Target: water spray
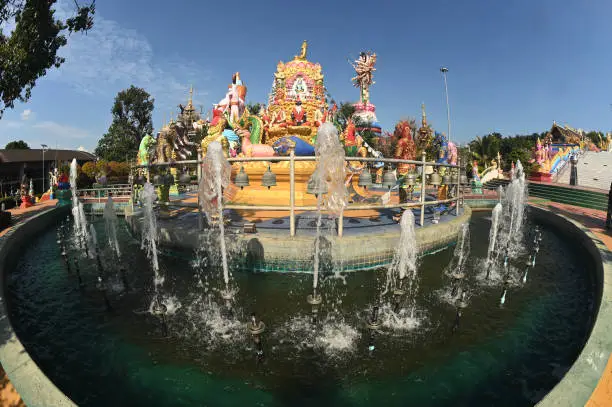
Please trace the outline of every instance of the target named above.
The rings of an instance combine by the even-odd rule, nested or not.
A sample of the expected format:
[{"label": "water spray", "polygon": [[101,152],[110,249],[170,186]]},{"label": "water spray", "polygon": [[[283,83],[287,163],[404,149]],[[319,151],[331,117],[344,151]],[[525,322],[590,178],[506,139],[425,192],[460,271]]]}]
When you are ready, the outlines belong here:
[{"label": "water spray", "polygon": [[152,313],[160,318],[162,331],[162,336],[167,337],[168,335],[168,328],[166,320],[167,306],[161,301],[160,295],[156,295],[153,304],[152,309]]},{"label": "water spray", "polygon": [[314,288],[313,293],[307,296],[307,302],[311,305],[312,319],[312,323],[314,326],[317,322],[317,318],[320,304],[322,303],[322,299],[321,295],[317,293],[316,288]]},{"label": "water spray", "polygon": [[80,289],[81,288],[85,287],[81,276],[79,264],[77,258],[73,258],[75,270],[76,273]]}]

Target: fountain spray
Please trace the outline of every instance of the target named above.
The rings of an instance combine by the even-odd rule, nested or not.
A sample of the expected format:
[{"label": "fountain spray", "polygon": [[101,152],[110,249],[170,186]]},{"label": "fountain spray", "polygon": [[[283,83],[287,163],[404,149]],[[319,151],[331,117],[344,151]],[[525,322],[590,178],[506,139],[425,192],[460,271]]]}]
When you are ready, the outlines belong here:
[{"label": "fountain spray", "polygon": [[486,277],[488,280],[490,277],[490,273],[493,266],[494,255],[496,248],[498,236],[499,226],[499,222],[500,218],[503,208],[501,203],[497,203],[494,208],[492,212],[490,233],[489,234],[489,245],[487,255],[486,266],[487,270]]},{"label": "fountain spray", "polygon": [[106,203],[104,208],[103,217],[105,221],[105,227],[109,245],[120,260],[121,254],[119,244],[117,237],[117,216],[115,212],[114,205],[112,198],[109,196]]},{"label": "fountain spray", "polygon": [[229,284],[230,279],[225,238],[225,229],[223,211],[223,189],[230,185],[231,166],[225,157],[221,143],[214,141],[208,145],[207,151],[202,164],[202,176],[199,188],[200,205],[202,210],[206,215],[210,225],[213,219],[218,219],[219,235],[219,242],[221,254],[223,277],[225,289],[222,293],[222,297],[226,302],[230,304],[234,294],[230,291]]},{"label": "fountain spray", "polygon": [[340,217],[348,203],[348,192],[345,185],[345,152],[339,140],[337,129],[330,123],[324,123],[318,128],[315,152],[318,158],[318,164],[313,176],[315,183],[320,186],[326,185],[328,191],[324,200],[322,193],[317,196],[317,228],[315,240],[315,248],[313,270],[313,293],[307,297],[307,302],[313,306],[313,315],[317,314],[314,309],[321,303],[321,296],[317,292],[319,275],[321,228],[322,210],[326,210],[332,217]]},{"label": "fountain spray", "polygon": [[[394,313],[399,312],[403,295],[408,293],[411,303],[411,316],[413,318],[416,306],[417,276],[417,247],[415,228],[414,229],[415,222],[412,210],[408,209],[403,212],[400,222],[401,231],[399,241],[391,264],[387,270],[387,278],[385,288],[381,295],[386,294],[390,289],[394,297]],[[404,287],[407,279],[408,287]]]}]

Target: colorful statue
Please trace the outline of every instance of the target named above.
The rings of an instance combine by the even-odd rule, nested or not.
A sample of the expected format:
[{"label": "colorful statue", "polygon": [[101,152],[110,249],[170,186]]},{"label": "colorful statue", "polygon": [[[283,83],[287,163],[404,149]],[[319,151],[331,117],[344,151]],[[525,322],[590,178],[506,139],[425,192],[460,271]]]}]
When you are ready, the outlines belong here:
[{"label": "colorful statue", "polygon": [[457,157],[457,152],[456,145],[448,140],[444,133],[436,133],[433,144],[438,150],[436,162],[440,164],[451,164],[456,165]]},{"label": "colorful statue", "polygon": [[139,146],[138,157],[137,161],[139,165],[148,165],[149,161],[150,151],[151,147],[155,145],[156,141],[150,134],[146,134],[142,139]]},{"label": "colorful statue", "polygon": [[[396,124],[394,132],[394,137],[398,138],[394,159],[414,160],[416,156],[416,147],[412,137],[412,132],[409,121],[403,120]],[[404,176],[411,170],[416,166],[413,164],[400,163],[398,166],[398,176]]]},{"label": "colorful statue", "polygon": [[302,103],[299,96],[295,103],[295,106],[291,114],[292,124],[294,126],[301,126],[303,125],[307,126],[311,124],[307,120],[307,115],[306,111],[302,109]]},{"label": "colorful statue", "polygon": [[373,80],[373,72],[377,69],[374,68],[377,58],[375,53],[365,52],[361,52],[359,57],[352,65],[356,72],[356,76],[352,78],[355,87],[360,88],[361,94],[360,102],[366,106],[369,102],[369,87],[375,83]]},{"label": "colorful statue", "polygon": [[324,80],[320,64],[312,63],[306,59],[307,49],[307,43],[303,42],[301,51],[293,60],[286,62],[279,62],[274,77],[274,81],[268,104],[267,111],[270,120],[264,127],[263,142],[269,145],[277,145],[282,151],[284,143],[276,144],[279,139],[286,137],[293,139],[298,138],[302,141],[296,144],[306,143],[311,146],[307,148],[296,147],[295,154],[302,154],[297,151],[303,151],[307,154],[314,154],[314,143],[319,125],[326,121],[322,117],[326,107]]},{"label": "colorful statue", "polygon": [[530,161],[530,163],[536,163],[534,171],[542,173],[548,172],[547,165],[547,160],[548,158],[545,151],[539,138],[538,138],[536,142],[536,146],[533,153],[533,157]]},{"label": "colorful statue", "polygon": [[344,144],[345,150],[347,156],[355,156],[358,148],[356,142],[356,127],[353,121],[349,119],[346,126],[345,131],[341,134],[340,139]]},{"label": "colorful statue", "polygon": [[[396,124],[394,132],[394,137],[398,138],[396,149],[393,158],[407,160],[414,160],[416,155],[416,147],[412,137],[412,132],[409,121],[403,120]],[[401,182],[399,190],[401,204],[408,202],[408,188],[412,188],[406,184],[406,177],[410,171],[414,169],[415,164],[401,163],[397,167],[397,172]]]}]

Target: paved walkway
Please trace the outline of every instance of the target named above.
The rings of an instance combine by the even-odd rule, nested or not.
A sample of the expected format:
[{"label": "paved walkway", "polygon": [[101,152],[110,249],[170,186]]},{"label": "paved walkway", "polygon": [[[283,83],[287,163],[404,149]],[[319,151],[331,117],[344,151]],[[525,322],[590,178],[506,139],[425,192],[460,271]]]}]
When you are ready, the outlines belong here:
[{"label": "paved walkway", "polygon": [[[597,152],[587,151],[580,159],[577,165],[578,177],[578,185],[580,186],[601,189],[608,191],[612,180],[612,152]],[[571,173],[569,163],[558,178],[557,183],[562,184],[569,185],[570,173]]]}]

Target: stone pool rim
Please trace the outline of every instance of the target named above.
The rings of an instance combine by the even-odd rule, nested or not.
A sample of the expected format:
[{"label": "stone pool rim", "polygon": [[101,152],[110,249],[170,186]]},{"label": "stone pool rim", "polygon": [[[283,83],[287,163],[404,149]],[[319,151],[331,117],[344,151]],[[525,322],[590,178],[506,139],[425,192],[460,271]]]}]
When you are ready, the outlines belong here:
[{"label": "stone pool rim", "polygon": [[[612,325],[612,252],[585,226],[564,216],[529,204],[529,210],[537,220],[563,232],[566,236],[576,239],[591,256],[595,264],[594,274],[596,283],[593,326],[585,345],[569,370],[556,386],[537,403],[537,407],[583,405],[588,401],[596,387],[604,371],[612,344],[612,337],[609,333]],[[2,335],[0,347],[0,361],[13,385],[28,407],[65,406],[77,405],[56,386],[34,362],[16,335],[10,320],[6,300],[4,279],[15,260],[14,249],[27,241],[31,237],[53,225],[62,217],[70,213],[70,206],[62,206],[40,213],[13,226],[0,240],[0,287],[2,295],[0,299],[0,331]]]}]

